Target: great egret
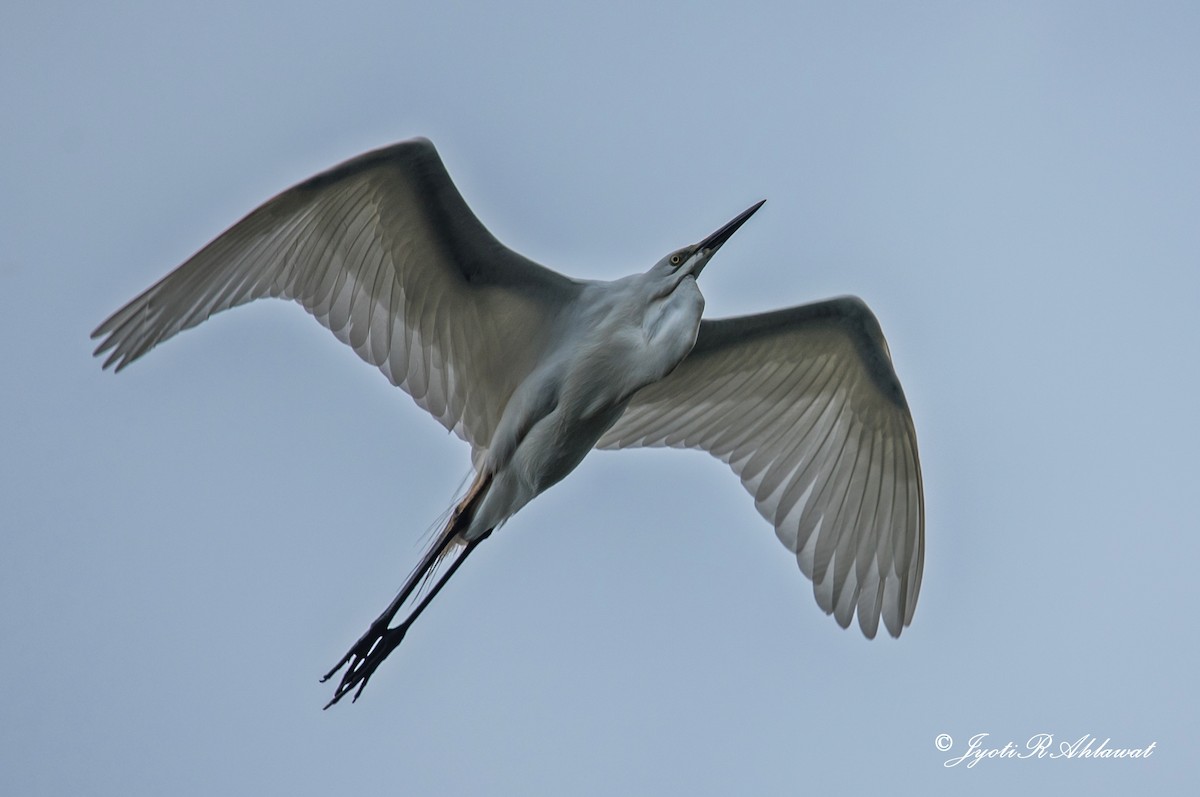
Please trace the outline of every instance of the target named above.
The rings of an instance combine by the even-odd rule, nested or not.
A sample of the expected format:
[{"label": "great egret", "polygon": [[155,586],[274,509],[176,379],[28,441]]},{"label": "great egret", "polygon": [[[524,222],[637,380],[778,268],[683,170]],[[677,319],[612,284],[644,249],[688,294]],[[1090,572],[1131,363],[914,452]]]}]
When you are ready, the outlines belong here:
[{"label": "great egret", "polygon": [[[119,371],[159,343],[225,309],[267,296],[294,300],[471,447],[474,481],[394,600],[323,680],[349,665],[327,707],[357,687],[356,699],[375,670],[404,637],[407,629],[480,542],[537,495],[569,474],[593,448],[667,446],[703,449],[730,465],[813,584],[817,604],[846,628],[856,613],[864,635],[874,637],[880,618],[894,637],[913,620],[923,566],[923,495],[914,426],[879,325],[864,303],[852,296],[746,317],[702,321],[704,301],[695,280],[718,249],[763,203],[754,205],[702,241],[669,253],[647,271],[610,282],[574,280],[539,265],[502,246],[469,211],[429,140],[415,139],[361,155],[288,189],[256,209],[100,325],[92,336],[105,338],[95,351]],[[413,605],[407,618],[394,628],[390,623],[406,602]]]}]

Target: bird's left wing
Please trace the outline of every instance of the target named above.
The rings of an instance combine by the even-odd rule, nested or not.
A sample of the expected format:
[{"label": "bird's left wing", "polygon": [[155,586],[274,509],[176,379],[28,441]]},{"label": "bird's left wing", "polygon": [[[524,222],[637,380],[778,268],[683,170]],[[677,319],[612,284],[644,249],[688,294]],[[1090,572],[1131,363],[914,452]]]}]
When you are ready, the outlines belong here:
[{"label": "bird's left wing", "polygon": [[375,366],[446,427],[470,443],[476,455],[487,445],[511,394],[538,361],[543,347],[555,339],[552,325],[577,294],[579,283],[530,261],[499,243],[471,212],[450,179],[432,143],[418,138],[361,155],[287,190],[259,207],[100,325],[92,335],[103,338],[95,354],[108,354],[105,364],[120,370],[161,342],[223,310],[263,297],[295,300],[365,360]]},{"label": "bird's left wing", "polygon": [[922,578],[924,523],[922,483],[913,422],[876,318],[859,299],[848,297],[760,315],[702,322],[693,351],[668,377],[637,392],[622,416],[597,444],[601,448],[660,446],[703,449],[730,465],[753,497],[758,511],[773,524],[781,541],[796,554],[801,570],[812,580],[818,605],[846,628],[856,613],[864,635],[874,637],[881,616],[893,637],[911,622]]}]

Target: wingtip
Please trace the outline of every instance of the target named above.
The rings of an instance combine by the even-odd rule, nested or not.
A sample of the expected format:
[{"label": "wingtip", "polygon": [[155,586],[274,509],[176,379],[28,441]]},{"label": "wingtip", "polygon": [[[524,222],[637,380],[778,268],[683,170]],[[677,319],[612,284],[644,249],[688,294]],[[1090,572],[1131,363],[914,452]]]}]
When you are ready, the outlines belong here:
[{"label": "wingtip", "polygon": [[[119,350],[115,350],[102,362],[102,370],[106,371],[112,369],[113,373],[118,373],[128,365],[128,359],[124,358]],[[100,356],[107,350],[108,346],[101,346],[92,355],[97,357]]]}]

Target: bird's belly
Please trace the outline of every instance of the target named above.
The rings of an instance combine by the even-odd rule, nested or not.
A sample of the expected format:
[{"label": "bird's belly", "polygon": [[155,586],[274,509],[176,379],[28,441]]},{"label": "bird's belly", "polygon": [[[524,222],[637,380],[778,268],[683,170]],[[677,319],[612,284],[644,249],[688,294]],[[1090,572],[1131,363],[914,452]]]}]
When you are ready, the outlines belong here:
[{"label": "bird's belly", "polygon": [[585,416],[561,406],[537,423],[518,447],[514,457],[514,464],[538,493],[557,483],[577,467],[599,439],[616,421],[624,411],[625,402]]},{"label": "bird's belly", "polygon": [[626,406],[621,404],[589,416],[568,413],[560,406],[534,424],[517,446],[508,462],[495,473],[487,494],[465,537],[472,539],[501,524],[541,493],[561,480],[574,469],[593,448],[596,442],[619,418]]}]

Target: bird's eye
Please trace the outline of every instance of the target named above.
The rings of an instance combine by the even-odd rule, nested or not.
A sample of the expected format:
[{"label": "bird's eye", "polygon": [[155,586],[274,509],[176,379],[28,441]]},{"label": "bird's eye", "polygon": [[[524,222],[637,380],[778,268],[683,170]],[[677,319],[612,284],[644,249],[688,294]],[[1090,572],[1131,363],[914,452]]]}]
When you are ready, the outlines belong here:
[{"label": "bird's eye", "polygon": [[675,254],[671,256],[670,261],[671,264],[677,266],[682,262],[682,258],[680,254]]}]

